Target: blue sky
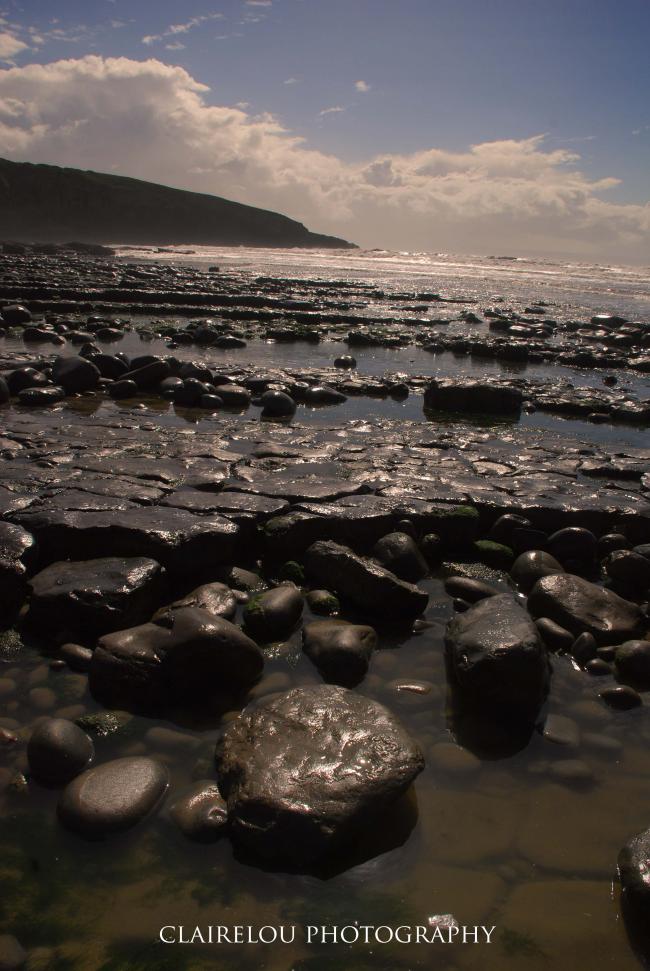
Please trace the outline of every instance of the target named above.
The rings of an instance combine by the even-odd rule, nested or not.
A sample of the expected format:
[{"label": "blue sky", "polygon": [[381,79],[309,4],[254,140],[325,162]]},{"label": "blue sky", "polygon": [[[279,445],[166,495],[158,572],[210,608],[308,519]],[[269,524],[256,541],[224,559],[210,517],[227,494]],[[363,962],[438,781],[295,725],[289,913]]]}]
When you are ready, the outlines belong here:
[{"label": "blue sky", "polygon": [[[468,249],[473,239],[488,240],[485,218],[492,216],[498,240],[548,253],[554,250],[595,257],[594,225],[609,259],[648,260],[647,205],[650,195],[650,66],[647,49],[650,32],[649,0],[263,0],[179,3],[170,0],[0,1],[0,70],[0,103],[23,103],[27,88],[32,99],[19,120],[6,109],[4,132],[0,125],[0,154],[73,165],[60,138],[44,138],[42,127],[65,126],[65,112],[96,139],[96,153],[81,144],[81,154],[113,171],[145,177],[148,166],[169,182],[277,208],[319,227],[362,238],[365,244],[408,246],[410,218],[414,247],[445,245],[437,226]],[[51,92],[60,79],[20,76],[30,65],[72,61],[80,63],[89,55],[176,66],[204,87],[197,93],[203,107],[236,108],[235,159],[208,172],[209,146],[201,146],[195,173],[170,158],[167,168],[134,148],[133,118],[110,117],[105,105],[80,105],[70,78],[66,101],[59,95],[54,119]],[[524,226],[521,201],[511,188],[523,150],[523,178],[532,180],[534,204]],[[476,165],[468,155],[474,145],[502,143],[511,161]],[[143,71],[132,83],[134,105],[141,97],[140,113],[158,117],[161,109],[142,94],[148,82]],[[265,142],[265,158],[276,158],[265,195],[262,159],[244,157],[255,150],[255,138]],[[199,109],[194,104],[182,135],[196,148]],[[363,182],[363,203],[345,198],[345,175]],[[179,98],[175,117],[184,110],[184,82],[178,73],[167,98]],[[423,181],[422,153],[439,152],[429,184]],[[308,188],[294,173],[303,165],[313,174]],[[36,134],[35,114],[46,101],[50,106]],[[30,137],[18,138],[17,125],[25,129],[28,114],[34,127]],[[114,136],[119,125],[131,133],[129,145]],[[299,152],[288,159],[289,141],[302,138]],[[115,71],[104,81],[107,94],[117,85]],[[455,200],[467,189],[471,201],[462,209]],[[230,152],[220,135],[212,150]],[[83,86],[86,68],[79,67],[75,84]],[[616,221],[615,240],[603,238]],[[590,197],[578,214],[578,196]],[[478,201],[478,181],[488,187]],[[326,173],[324,158],[335,159]],[[428,232],[423,212],[431,214]],[[365,165],[373,175],[358,174]],[[531,152],[539,166],[531,169]]]}]

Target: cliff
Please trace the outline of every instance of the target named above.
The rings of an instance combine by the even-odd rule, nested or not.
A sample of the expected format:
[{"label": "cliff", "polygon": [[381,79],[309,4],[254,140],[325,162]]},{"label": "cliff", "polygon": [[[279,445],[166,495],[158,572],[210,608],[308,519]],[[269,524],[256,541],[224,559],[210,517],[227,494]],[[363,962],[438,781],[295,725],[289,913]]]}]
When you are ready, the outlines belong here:
[{"label": "cliff", "polygon": [[341,239],[310,232],[300,223],[280,214],[230,201],[219,197],[176,189],[131,178],[61,167],[0,159],[0,239],[23,241],[61,242],[72,239],[82,242],[107,242],[156,245],[192,244],[201,245],[241,245],[266,247],[355,248],[353,244]]}]

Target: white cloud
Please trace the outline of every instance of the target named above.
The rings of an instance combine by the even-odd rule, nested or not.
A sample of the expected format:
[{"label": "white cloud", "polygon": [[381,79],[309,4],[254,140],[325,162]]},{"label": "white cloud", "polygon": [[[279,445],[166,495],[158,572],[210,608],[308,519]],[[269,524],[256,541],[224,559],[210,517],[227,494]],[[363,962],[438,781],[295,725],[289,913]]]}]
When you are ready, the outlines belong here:
[{"label": "white cloud", "polygon": [[291,77],[283,81],[284,86],[285,85],[291,85],[298,84],[300,80],[294,77]]},{"label": "white cloud", "polygon": [[220,12],[213,13],[194,17],[185,23],[173,24],[159,34],[144,35],[140,41],[145,45],[149,46],[160,41],[165,37],[174,36],[187,33],[193,29],[207,22],[215,20],[220,20],[224,18],[224,14]]},{"label": "white cloud", "polygon": [[345,112],[346,108],[343,106],[337,105],[321,110],[319,113],[320,116],[326,116],[332,114]]},{"label": "white cloud", "polygon": [[28,45],[18,38],[13,34],[9,32],[0,32],[0,61],[7,61],[11,59],[17,54],[28,49]]},{"label": "white cloud", "polygon": [[181,42],[177,41],[175,42],[169,43],[165,45],[165,49],[170,51],[186,49],[186,45]]},{"label": "white cloud", "polygon": [[248,6],[261,7],[272,7],[272,0],[245,0],[245,4]]},{"label": "white cloud", "polygon": [[0,70],[0,155],[14,159],[47,162],[123,174],[218,195],[287,213],[317,230],[342,235],[368,246],[472,252],[515,252],[650,263],[650,205],[607,202],[607,192],[618,184],[616,178],[590,179],[580,169],[580,155],[565,148],[549,149],[543,137],[482,143],[454,153],[437,147],[409,154],[386,154],[355,164],[314,149],[268,114],[252,115],[244,108],[209,104],[209,89],[180,68],[152,59],[140,61],[92,56]]},{"label": "white cloud", "polygon": [[366,82],[367,81],[361,80],[355,81],[355,88],[358,92],[363,93],[368,93],[371,89],[371,85]]}]

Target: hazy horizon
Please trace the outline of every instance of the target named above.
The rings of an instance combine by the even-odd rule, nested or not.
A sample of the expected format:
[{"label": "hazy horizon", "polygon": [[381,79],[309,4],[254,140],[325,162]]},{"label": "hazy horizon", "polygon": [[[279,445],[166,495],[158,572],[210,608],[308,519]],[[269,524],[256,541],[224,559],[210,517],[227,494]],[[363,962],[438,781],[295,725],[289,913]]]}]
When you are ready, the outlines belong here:
[{"label": "hazy horizon", "polygon": [[534,3],[498,0],[488,6],[471,0],[407,0],[399,6],[387,0],[332,0],[326,5],[309,0],[234,0],[186,5],[145,0],[135,9],[124,0],[9,3],[0,4],[0,157],[113,173],[214,195],[283,213],[317,232],[343,237],[366,249],[525,256],[642,266],[650,261],[650,194],[647,177],[650,148],[650,113],[646,105],[649,76],[644,47],[650,24],[650,7],[641,0],[625,0],[614,10],[606,0],[550,0],[541,11]]}]

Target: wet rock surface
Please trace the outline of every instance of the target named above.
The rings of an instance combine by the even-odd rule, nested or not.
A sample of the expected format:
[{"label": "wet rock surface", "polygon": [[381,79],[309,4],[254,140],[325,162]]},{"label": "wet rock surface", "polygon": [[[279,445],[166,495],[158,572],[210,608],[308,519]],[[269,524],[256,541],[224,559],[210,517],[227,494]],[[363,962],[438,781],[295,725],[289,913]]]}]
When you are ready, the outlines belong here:
[{"label": "wet rock surface", "polygon": [[183,607],[164,614],[157,621],[104,636],[99,641],[90,666],[89,681],[92,692],[105,704],[138,709],[162,708],[174,699],[196,705],[206,698],[235,697],[259,677],[265,661],[257,645],[236,626],[224,619],[198,607]]},{"label": "wet rock surface", "polygon": [[100,839],[129,829],[141,822],[161,800],[168,786],[168,775],[163,765],[149,758],[135,757],[118,759],[88,770],[69,784],[63,792],[58,804],[58,815],[61,822],[66,828],[85,837]]},{"label": "wet rock surface", "polygon": [[151,616],[161,598],[164,587],[163,571],[157,561],[143,557],[113,558],[55,563],[34,576],[30,581],[31,593],[29,615],[29,622],[42,629],[52,630],[57,628],[89,641],[97,636],[140,623]]},{"label": "wet rock surface", "polygon": [[591,583],[583,578],[568,574],[560,574],[539,579],[529,595],[529,607],[534,617],[548,617],[573,633],[576,637],[584,633],[592,634],[598,644],[616,644],[633,638],[642,632],[647,623],[643,613],[638,605],[622,598],[617,594]]},{"label": "wet rock surface", "polygon": [[479,708],[498,718],[508,718],[530,724],[534,723],[549,690],[550,668],[545,648],[536,628],[527,612],[509,594],[500,594],[480,601],[449,623],[446,634],[446,646],[453,675],[462,693],[470,697]]},{"label": "wet rock surface", "polygon": [[217,745],[216,761],[219,784],[226,798],[232,839],[261,857],[296,866],[309,865],[352,837],[360,828],[374,822],[408,787],[424,766],[422,754],[396,719],[385,708],[341,687],[324,686],[293,690],[240,715]]}]

